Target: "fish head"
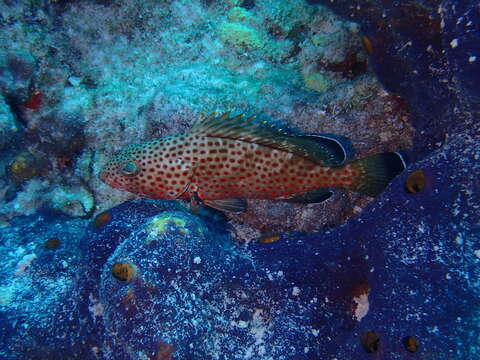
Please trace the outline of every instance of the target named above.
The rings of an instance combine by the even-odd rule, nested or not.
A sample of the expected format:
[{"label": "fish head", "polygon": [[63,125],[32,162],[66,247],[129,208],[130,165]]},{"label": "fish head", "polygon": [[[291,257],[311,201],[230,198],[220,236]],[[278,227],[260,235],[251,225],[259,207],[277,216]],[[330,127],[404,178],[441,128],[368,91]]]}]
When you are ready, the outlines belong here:
[{"label": "fish head", "polygon": [[103,168],[100,174],[100,179],[105,183],[112,187],[150,198],[161,199],[165,200],[178,198],[185,193],[191,181],[192,173],[191,166],[191,162],[184,160],[178,153],[171,149],[172,144],[168,137],[162,139],[154,140],[143,143],[128,145],[112,157]]},{"label": "fish head", "polygon": [[145,155],[140,146],[133,144],[125,147],[121,150],[113,155],[111,159],[105,164],[100,173],[100,179],[109,186],[134,193],[139,193],[139,187],[142,178],[145,174],[145,169],[142,169],[142,160]]}]

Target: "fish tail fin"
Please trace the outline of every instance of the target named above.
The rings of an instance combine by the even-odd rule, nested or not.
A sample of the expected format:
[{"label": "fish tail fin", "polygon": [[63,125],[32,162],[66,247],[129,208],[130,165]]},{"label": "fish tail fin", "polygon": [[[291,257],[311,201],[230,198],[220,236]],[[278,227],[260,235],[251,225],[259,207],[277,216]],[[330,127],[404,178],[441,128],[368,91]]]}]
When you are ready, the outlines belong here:
[{"label": "fish tail fin", "polygon": [[406,168],[407,164],[406,158],[404,154],[397,152],[387,152],[385,153],[377,154],[353,161],[349,164],[353,171],[357,169],[358,173],[349,189],[358,192],[374,197],[380,194],[394,178]]}]

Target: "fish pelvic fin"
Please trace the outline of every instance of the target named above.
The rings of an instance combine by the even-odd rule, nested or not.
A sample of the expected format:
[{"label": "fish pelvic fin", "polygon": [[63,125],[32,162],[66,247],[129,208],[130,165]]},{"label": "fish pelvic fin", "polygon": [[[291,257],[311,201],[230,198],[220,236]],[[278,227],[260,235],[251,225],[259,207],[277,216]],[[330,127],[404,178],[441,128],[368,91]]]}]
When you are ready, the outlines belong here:
[{"label": "fish pelvic fin", "polygon": [[353,161],[349,164],[352,169],[358,171],[358,173],[349,189],[373,197],[378,195],[387,187],[390,182],[406,168],[407,164],[406,157],[402,153],[396,152],[387,152],[385,153],[377,154]]}]

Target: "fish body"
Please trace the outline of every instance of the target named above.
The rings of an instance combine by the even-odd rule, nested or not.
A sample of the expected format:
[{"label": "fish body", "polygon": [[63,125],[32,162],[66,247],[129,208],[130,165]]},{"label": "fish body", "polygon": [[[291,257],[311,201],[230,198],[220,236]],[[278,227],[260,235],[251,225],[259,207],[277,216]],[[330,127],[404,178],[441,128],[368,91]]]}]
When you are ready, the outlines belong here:
[{"label": "fish body", "polygon": [[101,179],[111,186],[151,198],[168,200],[173,199],[199,200],[214,207],[215,201],[225,199],[287,199],[299,194],[305,194],[320,189],[330,189],[339,187],[362,192],[362,184],[368,181],[369,162],[356,160],[342,165],[337,163],[345,161],[346,150],[338,139],[324,136],[311,136],[287,134],[257,122],[253,118],[245,119],[241,116],[230,117],[228,113],[220,116],[212,115],[194,126],[191,132],[173,135],[144,143],[128,146],[110,160],[101,173]]}]

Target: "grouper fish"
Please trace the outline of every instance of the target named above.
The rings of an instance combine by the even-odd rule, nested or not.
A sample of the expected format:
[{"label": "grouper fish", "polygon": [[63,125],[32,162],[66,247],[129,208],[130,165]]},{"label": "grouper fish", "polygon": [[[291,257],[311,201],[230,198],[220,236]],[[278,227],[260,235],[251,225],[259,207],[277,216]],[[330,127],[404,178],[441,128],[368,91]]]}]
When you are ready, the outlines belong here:
[{"label": "grouper fish", "polygon": [[190,200],[195,209],[200,203],[222,211],[237,213],[245,210],[245,199],[269,199],[308,203],[324,201],[330,197],[334,188],[343,188],[362,193],[373,197],[381,193],[392,179],[405,169],[406,163],[401,153],[389,152],[378,154],[355,160],[350,160],[352,149],[347,139],[330,134],[316,135],[287,132],[250,117],[239,115],[233,116],[229,113],[219,114],[215,113],[197,120],[189,132],[177,134],[138,144],[128,145],[113,157],[102,170],[100,178],[110,186],[149,198],[168,200],[177,199]]}]

